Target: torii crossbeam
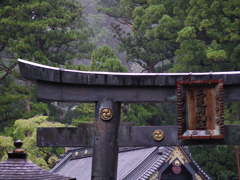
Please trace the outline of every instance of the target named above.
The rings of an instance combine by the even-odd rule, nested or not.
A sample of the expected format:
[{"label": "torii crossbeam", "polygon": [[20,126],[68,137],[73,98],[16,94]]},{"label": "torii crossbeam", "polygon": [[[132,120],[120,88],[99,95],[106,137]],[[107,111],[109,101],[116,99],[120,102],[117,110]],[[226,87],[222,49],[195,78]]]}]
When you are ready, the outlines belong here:
[{"label": "torii crossbeam", "polygon": [[[38,89],[37,98],[44,101],[75,102],[92,102],[96,103],[95,112],[95,120],[94,124],[81,125],[75,128],[38,128],[38,146],[52,146],[75,147],[80,146],[93,147],[92,179],[97,180],[103,180],[116,179],[117,175],[118,146],[153,146],[198,145],[202,144],[211,145],[222,144],[235,145],[240,144],[240,125],[223,125],[223,101],[240,101],[240,72],[220,72],[198,73],[119,73],[97,72],[90,72],[69,70],[47,66],[19,59],[18,62],[23,77],[29,80],[33,80],[37,82]],[[124,125],[120,127],[120,104],[123,102],[174,102],[178,103],[178,126],[152,126],[140,127]]]}]

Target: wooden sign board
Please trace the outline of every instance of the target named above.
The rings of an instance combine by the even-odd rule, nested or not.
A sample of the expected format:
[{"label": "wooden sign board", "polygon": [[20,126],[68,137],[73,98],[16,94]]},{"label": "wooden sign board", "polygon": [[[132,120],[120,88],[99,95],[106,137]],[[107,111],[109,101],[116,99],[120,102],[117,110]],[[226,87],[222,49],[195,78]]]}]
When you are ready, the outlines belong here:
[{"label": "wooden sign board", "polygon": [[178,133],[179,139],[219,139],[224,138],[224,129],[223,106],[223,80],[210,80],[188,81],[177,81],[178,113]]}]

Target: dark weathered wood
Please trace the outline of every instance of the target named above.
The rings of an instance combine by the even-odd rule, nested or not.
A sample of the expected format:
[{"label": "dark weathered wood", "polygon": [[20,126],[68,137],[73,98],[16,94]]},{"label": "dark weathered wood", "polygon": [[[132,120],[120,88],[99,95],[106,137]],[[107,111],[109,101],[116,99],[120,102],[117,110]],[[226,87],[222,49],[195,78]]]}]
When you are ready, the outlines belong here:
[{"label": "dark weathered wood", "polygon": [[223,79],[224,89],[224,101],[240,101],[240,72],[236,71],[232,72],[195,73],[119,73],[95,72],[74,71],[47,66],[45,66],[19,59],[19,65],[22,75],[27,79],[38,81],[38,98],[42,100],[49,101],[74,102],[96,102],[104,98],[114,99],[115,101],[126,102],[177,102],[177,95],[176,84],[177,80],[200,80],[219,79]]},{"label": "dark weathered wood", "polygon": [[[78,123],[78,127],[95,127],[95,124],[93,123]],[[134,122],[121,122],[120,125],[120,127],[124,126],[128,127],[129,126],[136,126],[136,123]]]},{"label": "dark weathered wood", "polygon": [[[224,125],[225,135],[224,139],[196,139],[182,140],[178,140],[177,130],[177,126],[149,126],[141,127],[135,126],[137,127],[131,127],[131,142],[132,146],[139,146],[140,144],[143,146],[174,146],[178,145],[182,146],[201,145],[239,145],[240,143],[240,125]],[[151,135],[154,130],[156,130],[157,129],[162,129],[165,134],[165,136],[163,140],[158,142],[154,140],[153,139]]]},{"label": "dark weathered wood", "polygon": [[[54,128],[37,128],[37,146],[40,147],[93,147],[94,143],[94,126],[90,127],[74,127],[68,128],[64,127]],[[120,126],[120,128],[118,137],[118,146],[131,146],[130,138],[130,133],[131,127],[129,126]],[[60,142],[59,137],[61,137],[61,141]]]},{"label": "dark weathered wood", "polygon": [[196,73],[118,73],[100,72],[78,71],[70,70],[58,68],[51,67],[19,59],[18,62],[22,76],[27,79],[34,80],[40,80],[54,82],[72,84],[90,85],[105,86],[141,86],[176,86],[177,80],[183,81],[200,80],[219,79],[223,79],[224,85],[235,85],[240,84],[240,71],[226,72],[218,72]]},{"label": "dark weathered wood", "polygon": [[94,127],[66,127],[60,127],[56,128],[37,128],[37,146],[42,147],[77,147],[82,146],[87,147],[91,147],[93,146],[94,136]]},{"label": "dark weathered wood", "polygon": [[[177,102],[177,88],[174,86],[150,87],[130,87],[122,86],[124,87],[112,86],[95,86],[79,85],[47,82],[43,81],[37,81],[38,89],[38,99],[45,101],[49,101],[72,102],[96,102],[101,99],[106,98],[116,99],[114,101],[127,102]],[[224,101],[240,101],[240,86],[224,86]]]},{"label": "dark weathered wood", "polygon": [[[141,127],[137,126],[123,126],[119,128],[118,137],[119,135],[118,144],[119,147],[142,146],[158,146],[195,145],[240,145],[240,125],[224,125],[225,133],[225,139],[204,139],[200,140],[196,139],[188,140],[178,140],[177,126],[145,126]],[[38,139],[38,146],[43,147],[92,147],[94,139],[94,127],[82,128],[84,127],[78,127],[76,128],[72,128],[71,127],[69,131],[68,128],[38,128],[37,141]],[[153,139],[152,134],[155,129],[161,129],[165,135],[163,140],[158,142]],[[59,137],[61,137],[61,142],[59,142]]]},{"label": "dark weathered wood", "polygon": [[[118,149],[117,143],[118,137],[118,132],[120,120],[120,103],[116,102],[112,100],[102,100],[97,103],[95,110],[95,119],[94,142],[93,150],[92,169],[92,180],[116,180],[117,176]],[[112,118],[109,120],[103,120],[101,116],[101,111],[105,108],[109,108],[112,112]]]},{"label": "dark weathered wood", "polygon": [[104,98],[108,98],[113,99],[116,101],[125,102],[166,102],[176,101],[176,88],[170,87],[141,87],[143,88],[137,87],[129,87],[107,86],[92,86],[80,85],[57,83],[38,81],[38,99],[48,101],[74,102],[96,102]]},{"label": "dark weathered wood", "polygon": [[[224,101],[240,101],[240,72],[220,72],[198,73],[122,73],[92,72],[76,71],[46,66],[19,59],[18,62],[22,76],[27,79],[37,81],[38,89],[38,99],[49,101],[72,102],[93,102],[97,103],[95,113],[95,128],[91,125],[81,125],[76,128],[42,128],[38,129],[38,146],[70,146],[74,147],[81,146],[88,147],[93,146],[92,180],[103,180],[116,179],[117,166],[118,146],[165,146],[188,145],[240,145],[240,125],[224,126],[225,134],[224,139],[200,139],[178,140],[178,126],[172,126],[134,127],[128,126],[120,127],[119,132],[120,106],[121,102],[177,102],[177,88],[176,86],[178,81],[189,81],[223,79]],[[105,105],[113,109],[114,115],[110,121],[103,121],[100,117],[100,111]],[[152,134],[155,129],[159,129],[164,132],[165,136],[161,141],[154,140]]]},{"label": "dark weathered wood", "polygon": [[229,86],[224,86],[224,94],[223,92],[224,96],[224,101],[235,102],[239,102],[240,100],[240,86],[235,85],[231,85]]}]

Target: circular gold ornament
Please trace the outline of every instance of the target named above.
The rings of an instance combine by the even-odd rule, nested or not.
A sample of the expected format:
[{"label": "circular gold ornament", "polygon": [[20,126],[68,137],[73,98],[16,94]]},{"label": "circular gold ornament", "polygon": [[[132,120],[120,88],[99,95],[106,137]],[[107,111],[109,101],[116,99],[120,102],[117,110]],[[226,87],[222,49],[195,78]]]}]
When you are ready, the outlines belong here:
[{"label": "circular gold ornament", "polygon": [[164,132],[161,130],[158,129],[153,132],[153,136],[154,140],[159,141],[161,141],[164,137]]},{"label": "circular gold ornament", "polygon": [[175,166],[180,166],[181,165],[179,161],[177,159],[174,163]]},{"label": "circular gold ornament", "polygon": [[113,115],[113,113],[111,109],[109,108],[103,108],[100,113],[100,115],[101,119],[107,121],[111,119]]}]

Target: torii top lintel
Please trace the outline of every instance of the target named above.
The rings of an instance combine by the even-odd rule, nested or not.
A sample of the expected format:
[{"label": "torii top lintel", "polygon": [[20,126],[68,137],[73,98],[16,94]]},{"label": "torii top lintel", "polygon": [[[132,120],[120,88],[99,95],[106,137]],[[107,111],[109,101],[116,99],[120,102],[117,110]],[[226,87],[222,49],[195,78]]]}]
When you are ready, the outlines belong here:
[{"label": "torii top lintel", "polygon": [[[72,101],[87,102],[98,101],[99,98],[105,98],[108,94],[111,98],[120,97],[115,99],[120,101],[137,102],[150,102],[154,101],[158,102],[163,101],[177,101],[176,93],[177,81],[194,81],[209,80],[222,79],[224,86],[224,100],[239,101],[240,75],[240,71],[220,72],[190,73],[124,73],[102,72],[81,71],[71,70],[47,66],[24,60],[18,58],[18,62],[22,76],[26,79],[37,81],[39,86],[43,84],[51,88],[53,84],[58,84],[58,89],[61,83],[61,89],[68,88],[55,95],[59,97],[44,97],[45,91],[39,92],[38,97],[39,99],[61,101]],[[85,99],[80,97],[72,96],[72,97],[64,98],[64,92],[69,92],[74,91],[81,90],[79,84],[82,88],[87,86],[89,92],[93,86],[95,88],[94,97]],[[119,95],[119,91],[122,91],[123,96]],[[85,97],[90,94],[84,94]],[[231,85],[231,89],[227,87]],[[154,92],[158,90],[158,93]]]},{"label": "torii top lintel", "polygon": [[59,68],[43,65],[36,63],[20,59],[18,59],[18,63],[23,77],[30,80],[40,80],[54,82],[66,83],[79,84],[90,85],[129,86],[176,86],[176,81],[179,80],[183,81],[194,80],[223,79],[225,85],[228,84],[240,84],[240,71],[220,72],[215,72],[193,73],[125,73],[103,72],[81,71],[71,70]]}]

